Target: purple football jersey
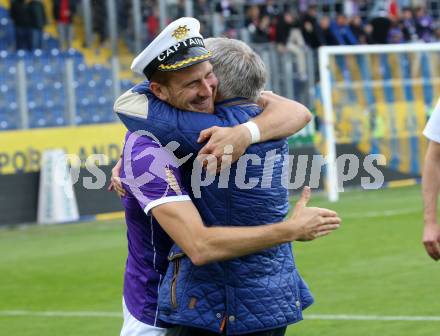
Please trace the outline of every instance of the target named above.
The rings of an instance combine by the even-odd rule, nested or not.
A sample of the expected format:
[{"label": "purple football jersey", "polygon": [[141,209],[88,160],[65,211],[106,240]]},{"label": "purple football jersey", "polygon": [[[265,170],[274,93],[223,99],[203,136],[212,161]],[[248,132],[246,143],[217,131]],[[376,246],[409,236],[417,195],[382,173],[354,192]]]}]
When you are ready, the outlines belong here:
[{"label": "purple football jersey", "polygon": [[167,257],[173,242],[152,215],[150,210],[158,205],[170,202],[191,200],[182,186],[178,162],[174,156],[150,137],[127,132],[122,158],[123,162],[121,173],[122,182],[127,193],[122,199],[125,210],[127,228],[128,250],[124,280],[124,298],[128,311],[138,320],[147,324],[159,327],[168,327],[157,319],[157,297],[159,287],[168,265]]}]

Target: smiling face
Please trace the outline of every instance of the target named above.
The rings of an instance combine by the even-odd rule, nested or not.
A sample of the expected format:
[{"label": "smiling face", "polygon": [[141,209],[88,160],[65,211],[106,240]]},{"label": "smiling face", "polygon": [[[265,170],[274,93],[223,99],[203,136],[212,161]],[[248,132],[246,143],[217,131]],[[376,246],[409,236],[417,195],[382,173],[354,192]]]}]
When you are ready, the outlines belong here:
[{"label": "smiling face", "polygon": [[[160,99],[179,109],[200,112],[214,113],[214,101],[217,89],[218,82],[216,77],[213,72],[212,65],[207,61],[176,71],[170,72],[156,72],[151,80],[150,87],[154,94]],[[155,77],[163,75],[164,80],[155,81]]]}]

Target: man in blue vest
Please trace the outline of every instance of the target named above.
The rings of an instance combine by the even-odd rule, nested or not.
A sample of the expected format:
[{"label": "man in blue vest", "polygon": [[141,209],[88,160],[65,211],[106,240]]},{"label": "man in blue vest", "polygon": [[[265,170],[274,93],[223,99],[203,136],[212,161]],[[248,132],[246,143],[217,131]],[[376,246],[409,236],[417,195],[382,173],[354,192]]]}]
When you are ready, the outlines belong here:
[{"label": "man in blue vest", "polygon": [[[327,234],[339,226],[339,218],[329,210],[304,208],[305,200],[296,209],[296,213],[306,212],[321,224],[313,229],[303,230],[303,235],[276,235],[276,225],[254,227],[262,224],[283,222],[288,206],[283,163],[287,154],[287,146],[284,139],[249,146],[243,160],[233,163],[234,158],[223,158],[220,175],[207,184],[200,167],[184,159],[200,150],[201,145],[197,143],[200,131],[211,126],[234,126],[245,148],[269,135],[275,138],[280,130],[266,130],[258,124],[249,121],[253,116],[256,122],[262,110],[255,102],[264,84],[266,74],[260,58],[238,41],[226,50],[231,55],[229,65],[238,60],[236,75],[246,83],[252,82],[249,90],[242,85],[219,90],[221,103],[216,105],[216,115],[184,111],[176,108],[212,112],[213,108],[212,100],[217,84],[210,64],[206,61],[210,56],[201,41],[193,40],[196,36],[183,36],[186,30],[198,32],[198,27],[192,27],[193,21],[185,21],[173,26],[158,37],[159,42],[146,48],[132,64],[135,71],[144,73],[151,82],[142,83],[120,97],[115,104],[116,111],[130,131],[144,130],[149,137],[155,139],[155,145],[138,144],[143,150],[132,151],[139,137],[131,141],[131,133],[127,136],[122,177],[130,197],[136,199],[146,213],[152,212],[153,216],[177,244],[172,249],[168,258],[172,262],[162,287],[160,307],[161,319],[170,323],[189,327],[181,331],[189,335],[207,335],[210,329],[215,335],[224,332],[228,334],[282,335],[287,324],[301,320],[301,309],[311,304],[312,299],[307,287],[300,277],[294,265],[290,243],[278,245],[293,240],[314,238]],[[167,149],[174,160],[161,160],[166,175],[159,179],[152,178],[138,190],[130,181],[140,178],[142,168],[152,170],[153,163],[137,161],[161,147],[160,143],[168,143]],[[213,40],[218,48],[213,54],[221,57],[221,50],[227,48],[230,40]],[[219,128],[209,128],[202,136],[222,134]],[[203,217],[199,219],[188,199],[188,193]],[[172,36],[179,35],[180,43],[170,45],[168,33]],[[229,261],[211,263],[216,260],[224,260],[247,254],[251,255]],[[221,228],[221,226],[255,226],[252,228]],[[156,180],[167,180],[166,184],[159,187]],[[220,83],[229,83],[228,77],[223,77]],[[201,220],[210,227],[202,230]],[[281,132],[292,126],[281,125]],[[168,146],[177,139],[179,146]],[[212,148],[206,147],[201,151],[212,152]],[[270,248],[256,254],[249,254],[265,248]],[[226,154],[233,157],[234,148]],[[268,95],[267,102],[276,98]],[[247,160],[254,164],[247,168]],[[176,168],[181,167],[182,176]],[[230,141],[235,136],[226,136]],[[214,170],[218,167],[215,159]]]}]

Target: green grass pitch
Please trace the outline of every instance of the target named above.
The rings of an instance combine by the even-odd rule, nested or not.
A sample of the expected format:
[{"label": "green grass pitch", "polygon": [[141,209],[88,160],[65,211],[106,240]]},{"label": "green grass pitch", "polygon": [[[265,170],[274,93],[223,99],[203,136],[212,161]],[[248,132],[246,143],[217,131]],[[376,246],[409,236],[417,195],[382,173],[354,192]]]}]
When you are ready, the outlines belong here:
[{"label": "green grass pitch", "polygon": [[[344,193],[339,203],[330,205],[322,196],[314,197],[312,206],[331,206],[339,212],[344,221],[340,230],[332,235],[310,243],[295,243],[294,248],[299,269],[313,291],[317,302],[305,312],[305,320],[289,328],[287,335],[318,336],[409,335],[440,335],[440,321],[374,320],[374,317],[389,317],[440,316],[440,302],[439,298],[440,274],[438,265],[427,257],[421,244],[422,216],[420,188],[417,186],[374,191],[355,191]],[[122,220],[64,225],[7,229],[0,229],[0,336],[66,336],[89,335],[98,336],[119,335],[122,319],[118,315],[121,310],[121,292],[126,249],[125,227]],[[49,312],[111,312],[114,316],[53,316],[29,315],[28,312]],[[374,316],[371,320],[327,319],[331,315],[346,315],[351,318],[361,315]],[[13,311],[24,311],[23,316]]]}]

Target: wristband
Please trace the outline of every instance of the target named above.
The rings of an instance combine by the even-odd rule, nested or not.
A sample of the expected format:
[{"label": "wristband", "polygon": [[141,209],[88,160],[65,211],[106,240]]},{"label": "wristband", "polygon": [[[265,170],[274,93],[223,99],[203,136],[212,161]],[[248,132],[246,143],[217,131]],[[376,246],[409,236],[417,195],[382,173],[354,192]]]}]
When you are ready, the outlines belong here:
[{"label": "wristband", "polygon": [[251,135],[251,144],[257,143],[260,142],[260,138],[261,136],[260,131],[257,124],[256,123],[252,121],[249,121],[243,124],[249,131]]}]

